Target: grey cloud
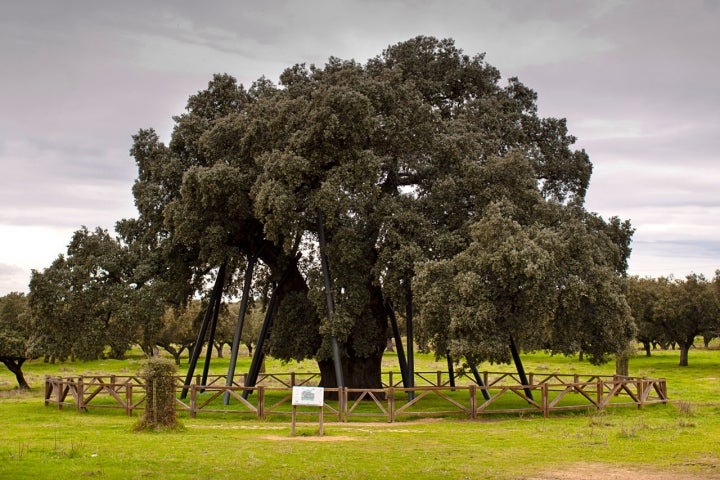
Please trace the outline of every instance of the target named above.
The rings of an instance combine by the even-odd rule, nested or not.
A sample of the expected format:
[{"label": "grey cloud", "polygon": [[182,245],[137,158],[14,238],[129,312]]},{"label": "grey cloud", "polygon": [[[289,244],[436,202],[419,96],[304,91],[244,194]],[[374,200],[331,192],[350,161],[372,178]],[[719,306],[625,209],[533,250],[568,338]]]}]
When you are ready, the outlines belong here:
[{"label": "grey cloud", "polygon": [[26,291],[26,286],[29,281],[29,272],[18,266],[0,263],[0,297],[14,291],[22,292]]},{"label": "grey cloud", "polygon": [[[632,268],[668,252],[651,250],[653,239],[667,243],[674,269],[682,269],[683,254],[670,247],[687,241],[687,247],[719,237],[710,226],[720,223],[715,181],[720,175],[717,159],[720,100],[720,12],[717,1],[690,0],[679,2],[664,0],[573,2],[562,0],[472,1],[348,0],[197,2],[191,0],[142,2],[134,0],[110,4],[87,0],[64,2],[26,1],[4,3],[0,22],[0,71],[4,85],[0,93],[0,160],[4,169],[0,182],[0,225],[51,225],[70,232],[83,224],[110,227],[119,217],[133,215],[130,191],[136,168],[128,153],[132,136],[139,128],[154,127],[167,141],[173,124],[171,116],[182,112],[189,95],[205,87],[214,72],[228,72],[246,85],[263,75],[275,81],[283,69],[298,62],[323,64],[331,55],[363,62],[393,44],[419,34],[450,37],[469,54],[487,52],[486,59],[506,77],[515,76],[539,93],[540,114],[567,118],[570,131],[578,136],[578,146],[587,150],[595,166],[587,206],[605,216],[618,215],[638,225]],[[693,249],[717,257],[715,249]]]}]

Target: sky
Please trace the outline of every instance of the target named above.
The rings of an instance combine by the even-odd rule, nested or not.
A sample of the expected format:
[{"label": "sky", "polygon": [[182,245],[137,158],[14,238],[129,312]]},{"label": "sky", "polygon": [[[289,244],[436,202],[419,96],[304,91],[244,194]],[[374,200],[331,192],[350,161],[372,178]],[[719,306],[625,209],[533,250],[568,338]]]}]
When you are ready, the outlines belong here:
[{"label": "sky", "polygon": [[712,277],[720,265],[720,0],[579,1],[575,0],[284,0],[135,1],[68,0],[62,2],[0,0],[0,296],[13,291],[27,292],[32,269],[42,270],[65,251],[74,230],[99,227],[112,231],[116,220],[138,216],[130,190],[138,171],[129,153],[133,135],[141,128],[154,128],[166,143],[170,138],[174,116],[183,113],[188,96],[206,88],[214,73],[229,73],[247,87],[263,76],[276,83],[282,70],[297,63],[324,65],[330,56],[366,62],[389,46],[422,34],[451,39],[470,56],[484,52],[486,61],[499,69],[504,79],[514,76],[537,92],[540,116],[566,118],[577,147],[586,149],[594,168],[585,207],[603,216],[630,220],[635,230],[628,273],[641,276],[682,278],[692,272]]}]

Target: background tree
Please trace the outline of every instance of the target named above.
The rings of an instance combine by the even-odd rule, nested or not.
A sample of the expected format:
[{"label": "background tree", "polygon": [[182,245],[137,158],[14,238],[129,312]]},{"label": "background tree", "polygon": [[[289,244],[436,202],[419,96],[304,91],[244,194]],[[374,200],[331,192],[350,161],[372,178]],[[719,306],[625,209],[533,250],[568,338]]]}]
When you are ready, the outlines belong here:
[{"label": "background tree", "polygon": [[19,389],[29,389],[30,387],[25,378],[22,369],[24,362],[31,357],[34,338],[32,332],[32,323],[27,299],[23,293],[12,292],[0,298],[0,361],[15,375]]},{"label": "background tree", "polygon": [[690,274],[683,280],[677,280],[664,284],[661,295],[656,304],[654,312],[654,318],[661,326],[667,339],[678,344],[680,351],[679,366],[687,366],[689,350],[693,346],[696,336],[715,330],[720,320],[720,304],[718,299],[716,286],[718,281],[717,273],[713,282],[708,282],[704,275]]},{"label": "background tree", "polygon": [[128,308],[128,278],[131,274],[132,265],[128,263],[122,246],[105,231],[99,228],[92,232],[84,227],[75,232],[69,244],[66,257],[61,255],[43,272],[33,271],[30,283],[29,303],[35,317],[44,354],[60,359],[71,357],[87,360],[101,357],[106,347],[110,348],[110,358],[121,358],[136,339],[137,324],[132,323],[136,316],[120,314],[124,308]]},{"label": "background tree", "polygon": [[[140,130],[131,151],[140,171],[133,189],[140,216],[119,223],[118,229],[152,281],[166,286],[165,297],[181,303],[206,288],[206,283],[221,264],[237,273],[250,257],[260,259],[265,276],[258,281],[277,288],[278,300],[266,352],[283,359],[317,358],[325,387],[336,385],[329,339],[339,339],[346,387],[381,387],[380,372],[390,305],[411,312],[419,292],[412,281],[425,261],[470,260],[471,243],[483,244],[482,221],[505,200],[517,212],[509,217],[519,227],[505,226],[519,246],[554,252],[543,274],[560,290],[568,279],[580,278],[561,302],[546,301],[539,286],[534,297],[511,292],[518,311],[531,312],[525,301],[554,305],[553,315],[539,312],[548,332],[557,336],[566,322],[589,322],[586,329],[571,328],[583,338],[553,339],[555,347],[566,353],[585,344],[595,359],[603,359],[631,328],[613,276],[623,274],[631,229],[619,221],[608,223],[581,210],[592,167],[584,151],[574,151],[564,120],[538,118],[535,93],[513,78],[501,87],[499,72],[480,56],[467,56],[450,41],[421,36],[391,47],[365,65],[333,58],[322,68],[295,64],[281,75],[279,88],[262,78],[247,91],[228,75],[216,75],[206,89],[189,98],[186,112],[178,116],[169,146],[162,144],[153,130]],[[336,312],[327,320],[317,249],[319,216],[323,218]],[[582,227],[578,252],[593,263],[571,262],[569,232],[552,226],[567,219]],[[608,339],[599,329],[603,309],[615,329]],[[482,351],[498,351],[495,336],[482,336]],[[546,247],[544,237],[553,233],[563,247]],[[228,293],[238,291],[236,274],[224,286]],[[528,219],[538,211],[551,212],[535,225]],[[487,219],[487,225],[505,221],[499,213]],[[527,335],[526,349],[543,343]],[[531,322],[524,321],[517,330],[531,330]],[[457,338],[468,344],[480,337]],[[520,285],[522,281],[507,275],[503,277]],[[507,321],[520,318],[516,311]]]},{"label": "background tree", "polygon": [[202,315],[201,307],[199,301],[194,301],[182,308],[174,307],[168,307],[162,317],[161,328],[156,331],[154,336],[150,340],[150,344],[160,347],[172,355],[176,365],[180,366],[181,360],[181,355],[186,351],[191,352],[197,339],[197,332],[200,319]]},{"label": "background tree", "polygon": [[[265,312],[262,307],[261,302],[252,302],[252,303],[246,314],[244,321],[243,329],[241,333],[241,343],[247,348],[249,356],[252,355],[253,347],[257,342],[263,320],[265,316]],[[228,317],[233,321],[228,321],[228,325],[232,325],[233,330],[229,334],[229,340],[233,339],[235,325],[237,321],[239,312],[239,302],[235,302],[228,305]]]},{"label": "background tree", "polygon": [[655,307],[659,299],[665,290],[668,279],[664,278],[642,278],[635,276],[628,277],[626,297],[638,329],[637,340],[642,343],[647,356],[651,356],[651,348],[659,344],[664,345],[668,343],[664,330],[655,317]]}]

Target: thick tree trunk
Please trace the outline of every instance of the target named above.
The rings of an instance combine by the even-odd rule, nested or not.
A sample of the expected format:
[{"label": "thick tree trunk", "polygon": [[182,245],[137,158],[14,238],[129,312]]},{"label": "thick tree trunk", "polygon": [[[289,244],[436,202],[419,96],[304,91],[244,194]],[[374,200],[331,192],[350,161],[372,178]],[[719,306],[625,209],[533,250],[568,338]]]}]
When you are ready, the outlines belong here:
[{"label": "thick tree trunk", "polygon": [[626,354],[621,354],[616,356],[616,370],[615,374],[619,376],[625,376],[625,377],[629,376],[629,358]]},{"label": "thick tree trunk", "polygon": [[183,351],[184,351],[184,347],[181,347],[178,349],[171,345],[160,345],[162,348],[172,356],[176,365],[179,366],[181,362],[180,358]]},{"label": "thick tree trunk", "polygon": [[[356,319],[355,325],[346,342],[339,344],[345,388],[382,388],[381,374],[382,358],[386,343],[388,323],[382,292],[379,286],[373,284],[372,273],[368,272],[367,288],[370,300],[366,310],[362,316]],[[308,294],[308,286],[295,261],[290,261],[275,245],[265,242],[258,256],[270,268],[274,276],[273,280],[279,281],[278,301],[273,310],[278,310],[283,304],[285,298],[297,293]],[[304,351],[291,344],[298,342],[293,338],[288,336],[288,332],[298,331],[286,322],[280,326],[277,321],[273,321],[274,332],[270,332],[269,347],[255,344],[255,350],[262,349],[262,353],[272,354],[275,348],[280,355],[287,355],[288,346],[297,348],[289,356],[297,359],[315,354],[321,348],[320,325],[319,319],[306,319],[306,323],[301,327],[317,333],[316,341],[308,342],[308,349]],[[321,376],[320,387],[337,388],[336,374],[332,355],[317,361]],[[354,343],[355,336],[358,340],[357,352]],[[372,332],[369,339],[368,330]]]},{"label": "thick tree trunk", "polygon": [[683,367],[684,366],[688,366],[688,355],[691,344],[685,343],[683,343],[679,345],[680,349],[680,357],[679,366]]},{"label": "thick tree trunk", "polygon": [[[340,345],[342,352],[341,361],[345,385],[348,388],[382,389],[382,360],[387,338],[388,318],[380,288],[376,286],[368,286],[371,299],[366,315],[357,320],[353,330],[358,332],[357,337],[359,341],[363,342],[363,348],[369,341],[375,348],[374,354],[366,355],[360,355],[356,353],[354,342],[356,336],[352,333],[346,343]],[[333,360],[332,357],[318,362],[321,375],[321,386],[328,388],[336,388],[337,384]],[[368,331],[374,332],[373,336],[368,336]]]},{"label": "thick tree trunk", "polygon": [[[347,388],[379,389],[383,388],[381,379],[382,353],[368,358],[353,358],[343,357],[342,364],[345,384]],[[321,375],[321,386],[328,388],[337,388],[337,385],[333,359],[318,362]]]},{"label": "thick tree trunk", "polygon": [[29,385],[25,379],[22,370],[22,366],[25,361],[25,358],[14,358],[2,357],[0,360],[12,373],[14,373],[20,389],[27,390],[31,389]]},{"label": "thick tree trunk", "polygon": [[646,354],[647,358],[651,356],[651,346],[650,342],[645,341],[643,344]]}]

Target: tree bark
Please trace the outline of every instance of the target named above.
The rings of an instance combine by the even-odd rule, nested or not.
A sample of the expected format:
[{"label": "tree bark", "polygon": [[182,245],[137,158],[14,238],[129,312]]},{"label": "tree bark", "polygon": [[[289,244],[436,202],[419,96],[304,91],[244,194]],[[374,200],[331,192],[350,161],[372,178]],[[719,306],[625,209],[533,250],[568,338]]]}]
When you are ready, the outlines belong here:
[{"label": "tree bark", "polygon": [[[343,357],[341,362],[343,370],[344,380],[347,388],[379,389],[383,388],[381,378],[382,354],[364,358],[357,358]],[[318,364],[321,375],[321,381],[320,386],[327,388],[337,388],[335,373],[334,363],[332,359],[319,361]]]},{"label": "tree bark", "polygon": [[29,385],[25,379],[22,370],[22,366],[26,359],[25,358],[11,357],[2,357],[0,360],[12,373],[14,373],[20,389],[27,390],[31,389]]},{"label": "tree bark", "polygon": [[181,346],[178,350],[171,345],[160,345],[162,348],[172,356],[176,365],[179,366],[181,362],[181,355],[185,348]]},{"label": "tree bark", "polygon": [[[379,286],[368,286],[371,300],[366,315],[362,318],[357,320],[354,329],[358,331],[357,337],[363,342],[370,342],[375,348],[374,352],[369,355],[361,355],[357,353],[354,347],[355,336],[351,333],[347,341],[341,345],[342,354],[341,363],[346,388],[382,389],[382,361],[386,343],[388,323],[387,311],[384,306],[383,294]],[[320,386],[327,388],[337,388],[333,359],[329,358],[317,362],[322,376]],[[375,332],[373,338],[368,338],[367,330]]]},{"label": "tree bark", "polygon": [[691,344],[685,343],[681,343],[683,344],[679,344],[680,350],[680,357],[679,366],[683,367],[684,366],[688,366],[688,355]]},{"label": "tree bark", "polygon": [[629,358],[626,354],[621,354],[616,356],[616,375],[621,376],[629,376]]}]

